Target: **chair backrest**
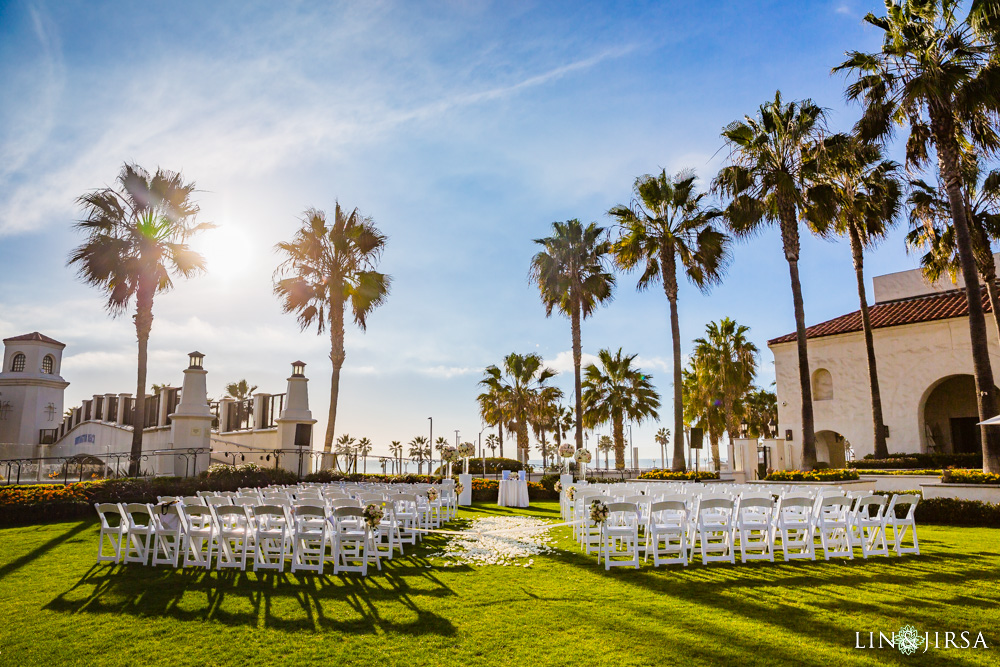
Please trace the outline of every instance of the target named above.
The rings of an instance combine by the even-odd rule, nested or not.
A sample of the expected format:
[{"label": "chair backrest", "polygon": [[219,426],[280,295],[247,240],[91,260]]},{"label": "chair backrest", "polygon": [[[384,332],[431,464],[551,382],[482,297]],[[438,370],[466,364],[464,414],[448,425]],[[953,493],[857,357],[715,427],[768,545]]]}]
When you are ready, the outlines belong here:
[{"label": "chair backrest", "polygon": [[95,503],[95,509],[99,515],[102,526],[104,529],[117,528],[123,525],[128,526],[128,520],[121,508],[118,504],[110,503]]},{"label": "chair backrest", "polygon": [[774,504],[772,499],[766,498],[748,497],[750,498],[740,498],[739,505],[740,510],[747,509],[751,509],[755,510],[764,509],[770,510],[773,509]]},{"label": "chair backrest", "polygon": [[700,510],[717,509],[733,509],[734,503],[733,499],[729,497],[710,497],[708,498],[702,498],[700,502]]},{"label": "chair backrest", "polygon": [[296,518],[303,517],[318,517],[325,518],[326,514],[325,507],[313,505],[307,505],[296,505],[293,510],[293,513]]},{"label": "chair backrest", "polygon": [[257,505],[250,508],[255,517],[274,517],[285,518],[286,514],[283,507],[276,505]]},{"label": "chair backrest", "polygon": [[181,499],[184,505],[201,506],[205,506],[205,501],[202,497],[198,496],[186,496]]},{"label": "chair backrest", "polygon": [[226,506],[232,504],[232,499],[228,496],[223,496],[213,496],[205,497],[206,505],[211,506]]},{"label": "chair backrest", "polygon": [[907,510],[904,518],[908,520],[914,519],[915,509],[921,497],[913,494],[894,494],[886,511],[886,516],[894,519],[897,515],[896,509],[903,506],[907,506]]},{"label": "chair backrest", "polygon": [[146,527],[152,524],[152,513],[149,506],[145,504],[135,503],[131,503],[121,506],[124,512],[128,522],[129,526]]},{"label": "chair backrest", "polygon": [[650,514],[656,514],[662,512],[681,512],[686,513],[687,509],[686,503],[682,500],[667,500],[650,503]]},{"label": "chair backrest", "polygon": [[338,518],[355,517],[363,517],[363,509],[359,507],[354,507],[342,506],[334,509],[334,517]]},{"label": "chair backrest", "polygon": [[360,501],[355,499],[347,498],[335,498],[333,499],[329,499],[329,504],[331,508],[354,507],[360,507]]},{"label": "chair backrest", "polygon": [[610,513],[638,513],[638,508],[636,504],[631,502],[612,502],[607,504],[608,509]]}]

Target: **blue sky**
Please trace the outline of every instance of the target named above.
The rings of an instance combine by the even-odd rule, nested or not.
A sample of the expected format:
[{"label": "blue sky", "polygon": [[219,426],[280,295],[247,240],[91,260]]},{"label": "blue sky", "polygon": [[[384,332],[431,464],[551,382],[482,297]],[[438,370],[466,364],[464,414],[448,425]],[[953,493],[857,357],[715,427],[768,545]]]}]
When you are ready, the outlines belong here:
[{"label": "blue sky", "polygon": [[[843,102],[843,80],[828,73],[847,49],[874,49],[878,37],[860,23],[865,11],[881,12],[882,2],[592,3],[575,2],[225,3],[4,3],[0,9],[0,325],[2,337],[38,330],[68,343],[63,368],[69,406],[94,393],[134,391],[135,337],[130,317],[106,317],[100,294],[76,281],[64,258],[80,239],[70,226],[79,216],[74,197],[112,182],[124,160],[181,171],[200,187],[201,218],[220,225],[197,244],[209,256],[210,272],[156,298],[148,380],[177,383],[189,350],[205,352],[210,394],[218,396],[226,382],[245,377],[265,391],[282,392],[291,360],[306,360],[320,439],[329,389],[328,338],[299,330],[270,294],[275,242],[291,237],[305,208],[360,207],[391,237],[381,266],[394,277],[392,296],[370,319],[368,333],[349,329],[337,432],[370,437],[383,452],[391,440],[423,434],[432,415],[436,433],[475,439],[481,427],[474,401],[482,369],[511,352],[538,352],[562,373],[555,381],[569,393],[572,387],[569,324],[563,317],[547,318],[527,274],[534,238],[546,235],[550,222],[574,217],[607,225],[606,209],[629,200],[632,180],[644,173],[693,167],[706,185],[724,162],[720,130],[781,90],[786,99],[810,97],[829,110],[832,129],[848,129],[858,112]],[[727,280],[707,297],[685,284],[679,299],[684,352],[708,321],[729,315],[749,327],[761,351],[761,384],[774,380],[766,340],[794,329],[788,274],[776,230],[737,246]],[[671,393],[667,306],[661,290],[635,293],[635,275],[621,275],[614,302],[583,324],[584,353],[609,347],[637,354],[668,404]],[[857,308],[847,244],[804,238],[801,267],[807,319],[812,324]],[[867,261],[869,276],[916,267],[898,229]],[[653,422],[633,431],[643,456],[654,455]]]}]

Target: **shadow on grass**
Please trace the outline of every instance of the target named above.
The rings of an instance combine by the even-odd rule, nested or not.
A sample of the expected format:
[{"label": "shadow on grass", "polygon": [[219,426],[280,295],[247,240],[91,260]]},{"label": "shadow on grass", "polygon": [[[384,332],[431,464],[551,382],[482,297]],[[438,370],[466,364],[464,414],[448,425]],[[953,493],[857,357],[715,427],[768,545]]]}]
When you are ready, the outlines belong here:
[{"label": "shadow on grass", "polygon": [[65,543],[75,536],[88,529],[92,526],[94,522],[81,522],[73,525],[60,534],[22,556],[0,567],[0,580],[17,570],[31,563],[46,554],[53,549]]}]

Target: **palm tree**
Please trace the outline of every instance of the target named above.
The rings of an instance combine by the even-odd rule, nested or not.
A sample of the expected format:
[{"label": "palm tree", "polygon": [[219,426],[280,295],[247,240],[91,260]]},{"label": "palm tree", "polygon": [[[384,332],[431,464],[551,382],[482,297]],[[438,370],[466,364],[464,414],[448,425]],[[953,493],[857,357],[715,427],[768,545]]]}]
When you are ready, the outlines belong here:
[{"label": "palm tree", "polygon": [[[717,322],[709,322],[706,328],[706,336],[694,340],[695,349],[692,358],[692,364],[697,370],[714,388],[716,393],[721,399],[724,422],[730,444],[728,459],[731,464],[734,460],[733,439],[739,436],[740,404],[752,387],[757,368],[758,348],[747,337],[750,328],[727,317]],[[717,470],[720,465],[717,448],[712,452]]]},{"label": "palm tree", "polygon": [[[357,454],[362,457],[363,469],[363,473],[366,473],[366,457],[369,455],[373,448],[373,444],[369,438],[363,437],[358,442],[356,448]],[[355,471],[356,469],[356,462],[355,464]]]},{"label": "palm tree", "polygon": [[246,379],[242,379],[237,382],[230,383],[225,386],[226,396],[242,401],[249,399],[258,388],[257,384],[250,386]]},{"label": "palm tree", "polygon": [[799,216],[806,206],[807,185],[803,165],[822,129],[824,111],[810,100],[784,103],[778,91],[773,100],[761,105],[755,118],[748,116],[727,126],[722,135],[730,151],[730,165],[722,168],[712,186],[728,200],[724,213],[728,226],[737,237],[745,238],[755,235],[768,223],[779,226],[790,277],[796,326],[802,422],[802,460],[804,469],[813,469],[816,459],[813,408],[805,328],[805,318],[798,266],[800,249]]},{"label": "palm tree", "polygon": [[334,451],[334,458],[333,463],[335,468],[339,469],[338,456],[345,456],[345,472],[349,472],[352,464],[352,458],[356,452],[354,447],[356,439],[347,434],[345,434],[336,440],[336,447]]},{"label": "palm tree", "polygon": [[328,224],[326,214],[322,210],[310,209],[305,212],[302,226],[291,241],[278,243],[275,249],[285,257],[275,272],[274,292],[281,299],[283,312],[295,314],[302,330],[316,323],[318,335],[328,326],[331,340],[330,357],[332,364],[330,407],[324,445],[324,452],[331,452],[335,430],[341,368],[344,363],[345,310],[349,307],[355,323],[364,331],[371,312],[386,301],[390,289],[391,277],[376,270],[387,239],[376,227],[372,219],[361,215],[356,208],[347,214],[337,202],[333,220]]},{"label": "palm tree", "polygon": [[[498,445],[502,447],[500,439],[494,434],[489,434],[486,439],[485,443],[487,448],[491,449],[491,454],[495,456]],[[501,450],[501,458],[502,456],[502,448]],[[483,472],[485,473],[485,469]]]},{"label": "palm tree", "polygon": [[614,441],[609,435],[602,435],[598,440],[598,451],[605,454],[605,470],[609,470],[609,453],[615,449]]},{"label": "palm tree", "polygon": [[623,355],[621,348],[613,355],[608,349],[603,349],[597,354],[602,368],[590,363],[585,369],[586,377],[583,384],[583,398],[586,408],[584,416],[588,427],[611,422],[615,447],[616,469],[625,469],[624,420],[641,424],[645,418],[657,419],[660,403],[659,396],[650,381],[651,377],[631,365],[637,355]]},{"label": "palm tree", "polygon": [[603,239],[605,229],[592,223],[584,227],[577,219],[552,223],[552,236],[534,241],[545,249],[532,258],[529,278],[538,285],[548,318],[556,308],[570,319],[574,368],[575,412],[576,416],[575,449],[583,448],[583,418],[581,366],[582,362],[581,321],[591,315],[599,305],[611,300],[616,278],[606,270],[605,261],[610,249],[610,243]]},{"label": "palm tree", "polygon": [[872,408],[875,457],[885,459],[888,455],[874,344],[864,279],[864,251],[877,245],[897,221],[901,202],[901,186],[898,176],[899,164],[885,158],[880,145],[861,142],[855,137],[838,133],[824,141],[822,149],[810,163],[815,183],[809,190],[810,203],[805,214],[816,228],[849,238],[857,284],[863,333],[865,339]]},{"label": "palm tree", "polygon": [[118,176],[116,186],[90,192],[76,199],[84,211],[84,218],[75,227],[86,235],[86,240],[69,254],[68,265],[75,265],[81,281],[99,288],[108,296],[104,307],[114,317],[124,314],[135,303],[134,323],[138,342],[137,382],[133,418],[133,429],[129,475],[138,476],[142,448],[148,343],[153,321],[154,295],[170,290],[176,277],[190,278],[205,268],[205,259],[186,244],[191,235],[215,225],[195,222],[199,207],[190,199],[195,187],[194,183],[184,183],[180,174],[160,169],[151,175],[136,164],[125,164]]},{"label": "palm tree", "polygon": [[427,453],[427,448],[429,448],[429,442],[427,438],[423,436],[418,436],[409,442],[409,454],[410,458],[415,458],[418,462],[418,474],[423,474],[423,462]]},{"label": "palm tree", "polygon": [[398,465],[399,473],[402,473],[402,461],[401,461],[403,449],[402,443],[399,441],[391,441],[389,449],[394,458],[394,468]]},{"label": "palm tree", "polygon": [[[674,430],[679,433],[683,427],[683,412],[681,382],[681,350],[678,305],[678,267],[683,270],[690,282],[703,291],[720,281],[728,258],[729,237],[711,225],[711,221],[719,216],[719,211],[705,204],[706,195],[695,190],[696,177],[692,171],[683,171],[669,178],[664,169],[659,176],[646,175],[636,179],[633,189],[634,198],[631,206],[617,205],[608,214],[617,220],[621,228],[620,236],[612,247],[617,265],[624,270],[632,270],[642,262],[644,268],[636,288],[641,291],[660,281],[669,303],[673,367],[674,401]],[[683,442],[675,442],[673,465],[675,470],[684,470]]]},{"label": "palm tree", "polygon": [[753,387],[745,396],[743,402],[743,416],[748,426],[748,436],[753,438],[766,437],[774,438],[778,437],[777,430],[777,398],[774,392],[765,389]]},{"label": "palm tree", "polygon": [[[661,446],[661,453],[663,454],[664,460],[661,460],[661,465],[666,466],[665,462],[665,456],[666,448],[670,440],[670,429],[664,428],[659,428],[654,437],[655,442]],[[681,458],[683,458],[683,449],[682,454]],[[683,443],[680,444],[683,448]]]},{"label": "palm tree", "polygon": [[557,448],[561,441],[559,430],[559,419],[561,408],[559,402],[563,396],[562,390],[553,386],[547,386],[539,390],[533,408],[529,414],[529,423],[536,438],[540,440],[539,449],[543,456],[543,468],[548,466],[548,455],[550,450],[546,436],[547,432],[554,432],[557,440]]},{"label": "palm tree", "polygon": [[504,396],[509,423],[514,423],[517,437],[518,459],[523,463],[527,462],[529,445],[528,436],[529,417],[539,393],[547,386],[546,382],[557,374],[554,370],[544,367],[542,357],[533,353],[522,355],[513,352],[503,359],[503,369],[493,365],[485,369],[481,385]]},{"label": "palm tree", "polygon": [[[887,15],[881,18],[869,13],[864,20],[885,33],[881,49],[875,53],[849,52],[845,61],[833,70],[851,73],[857,79],[847,87],[847,98],[863,102],[863,113],[854,130],[865,140],[887,139],[897,126],[910,125],[906,146],[907,167],[920,168],[935,154],[950,207],[959,261],[966,288],[972,353],[980,422],[996,415],[997,399],[989,355],[985,320],[973,246],[972,232],[963,196],[962,144],[988,155],[995,153],[1000,142],[995,129],[1000,96],[996,55],[998,44],[1000,13],[996,3],[976,0],[963,18],[960,0],[899,0],[887,5]],[[995,428],[981,430],[985,471],[1000,472],[1000,434]]]},{"label": "palm tree", "polygon": [[501,387],[487,386],[486,390],[476,398],[480,408],[480,416],[487,425],[498,427],[498,441],[500,452],[500,456],[503,457],[503,428],[509,422],[507,396]]},{"label": "palm tree", "polygon": [[713,463],[716,470],[720,469],[719,450],[719,442],[725,429],[725,415],[713,381],[704,371],[704,367],[692,360],[683,373],[683,389],[685,397],[685,418],[686,422],[704,430],[708,436]]},{"label": "palm tree", "polygon": [[[934,187],[921,179],[911,179],[909,197],[911,230],[907,236],[908,249],[922,248],[927,252],[920,258],[924,274],[930,281],[937,281],[946,271],[954,282],[960,268],[949,202],[943,184]],[[986,171],[983,162],[972,154],[963,163],[963,175],[965,183],[963,194],[971,233],[977,269],[987,292],[993,314],[1000,313],[1000,295],[998,291],[996,270],[990,242],[1000,237],[1000,170]],[[994,317],[995,326],[1000,337],[1000,318]]]}]

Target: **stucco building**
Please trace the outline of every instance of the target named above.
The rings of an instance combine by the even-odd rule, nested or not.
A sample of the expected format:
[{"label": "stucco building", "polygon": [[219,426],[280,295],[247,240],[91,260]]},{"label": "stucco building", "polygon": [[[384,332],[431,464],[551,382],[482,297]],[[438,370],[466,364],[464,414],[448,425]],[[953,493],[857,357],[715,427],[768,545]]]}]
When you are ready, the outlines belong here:
[{"label": "stucco building", "polygon": [[[964,283],[954,284],[946,280],[930,285],[918,269],[874,277],[874,302],[870,309],[885,424],[888,428],[889,452],[976,452],[980,450],[973,366]],[[873,426],[866,354],[859,310],[807,328],[808,353],[812,383],[818,461],[826,461],[833,467],[842,467],[851,450],[858,459],[873,452]],[[801,403],[795,333],[768,341],[775,363],[780,433],[791,443],[795,467],[801,466]],[[995,373],[1000,370],[1000,351],[993,316],[984,290],[990,356]]]}]

